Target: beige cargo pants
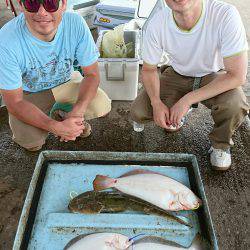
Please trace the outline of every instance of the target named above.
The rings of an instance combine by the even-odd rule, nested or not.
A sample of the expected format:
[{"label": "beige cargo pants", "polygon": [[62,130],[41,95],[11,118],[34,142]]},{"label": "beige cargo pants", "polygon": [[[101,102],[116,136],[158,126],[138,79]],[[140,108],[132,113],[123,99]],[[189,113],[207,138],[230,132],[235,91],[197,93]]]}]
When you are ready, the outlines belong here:
[{"label": "beige cargo pants", "polygon": [[[46,90],[41,92],[35,93],[24,93],[24,99],[31,102],[44,112],[44,113],[49,114],[50,111],[55,102],[64,103],[69,103],[74,104],[76,101],[78,96],[79,88],[82,77],[79,72],[74,72],[70,81],[66,83],[56,87],[50,90]],[[23,122],[19,120],[13,115],[9,114],[9,122],[13,135],[13,140],[21,146],[27,149],[30,149],[38,147],[44,144],[48,134],[48,132],[38,128],[34,127]],[[110,112],[111,108],[111,101],[104,91],[99,88],[98,89],[96,96],[89,105],[84,116],[85,120],[89,120],[103,116]]]},{"label": "beige cargo pants", "polygon": [[[202,102],[207,108],[211,109],[211,114],[215,123],[212,131],[209,136],[212,144],[215,148],[226,149],[233,145],[232,136],[235,131],[239,126],[241,124],[249,109],[249,106],[247,102],[246,97],[241,87],[228,91],[217,96]],[[160,74],[160,99],[169,107],[173,106],[178,100],[193,89],[194,78],[181,75],[174,71],[172,67],[168,67]],[[131,119],[139,123],[145,123],[153,120],[153,112],[150,100],[145,90],[144,89],[140,95],[134,101],[131,108]],[[219,74],[223,74],[225,72],[219,72],[202,77],[201,83],[201,87],[209,83]]]}]

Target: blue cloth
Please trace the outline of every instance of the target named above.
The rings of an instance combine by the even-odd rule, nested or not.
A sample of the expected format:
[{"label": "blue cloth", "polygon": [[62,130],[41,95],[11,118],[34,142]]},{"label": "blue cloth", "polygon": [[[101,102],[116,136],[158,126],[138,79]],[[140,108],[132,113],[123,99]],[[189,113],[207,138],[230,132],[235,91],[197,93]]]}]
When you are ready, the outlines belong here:
[{"label": "blue cloth", "polygon": [[88,66],[96,62],[99,56],[98,50],[94,42],[88,26],[82,17],[75,13],[65,12],[53,41],[47,42],[40,40],[31,34],[26,25],[24,15],[22,14],[12,20],[0,29],[0,89],[11,90],[22,87],[24,91],[35,92],[52,88],[68,81],[73,70],[73,66]]}]

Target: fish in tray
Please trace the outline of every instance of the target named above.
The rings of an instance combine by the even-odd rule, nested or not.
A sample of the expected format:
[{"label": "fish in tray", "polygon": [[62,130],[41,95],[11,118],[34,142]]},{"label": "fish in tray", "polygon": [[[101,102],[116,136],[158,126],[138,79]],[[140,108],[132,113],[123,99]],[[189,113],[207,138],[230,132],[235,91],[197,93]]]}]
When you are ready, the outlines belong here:
[{"label": "fish in tray", "polygon": [[188,210],[192,210],[196,209],[201,205],[201,201],[189,188],[175,180],[171,178],[161,174],[155,172],[142,170],[134,170],[118,178],[111,178],[107,176],[97,175],[93,182],[94,190],[99,191],[104,190],[110,188],[114,188],[124,193],[137,197],[165,210],[173,211]]},{"label": "fish in tray", "polygon": [[64,250],[123,250],[128,249],[128,248],[132,243],[128,237],[124,235],[116,233],[95,233],[93,234],[87,234],[78,236],[70,241],[65,247]]},{"label": "fish in tray", "polygon": [[129,247],[128,250],[179,250],[183,249],[190,250],[209,250],[211,249],[211,245],[199,234],[197,234],[191,246],[187,248],[184,248],[178,244],[158,237],[151,236],[147,237],[143,237],[143,238],[134,242],[133,242],[132,246]]},{"label": "fish in tray", "polygon": [[154,205],[135,197],[124,194],[120,192],[102,192],[88,191],[83,193],[72,199],[69,203],[68,208],[71,212],[76,213],[83,213],[87,214],[100,213],[115,213],[127,211],[131,211],[142,212],[146,214],[151,214],[161,216],[169,220],[178,222],[186,226],[193,227],[185,221],[166,211]]}]

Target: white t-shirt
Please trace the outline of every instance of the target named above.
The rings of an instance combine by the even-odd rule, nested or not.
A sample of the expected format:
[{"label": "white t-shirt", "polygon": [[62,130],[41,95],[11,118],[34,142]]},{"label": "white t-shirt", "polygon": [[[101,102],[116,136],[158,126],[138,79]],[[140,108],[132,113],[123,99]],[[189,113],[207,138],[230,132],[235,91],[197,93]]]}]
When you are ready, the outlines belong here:
[{"label": "white t-shirt", "polygon": [[223,62],[223,58],[231,56],[244,51],[248,50],[248,45],[246,37],[246,33],[240,16],[236,8],[229,4],[215,0],[204,0],[202,13],[200,19],[190,31],[182,31],[177,25],[173,17],[173,13],[171,9],[167,7],[157,12],[149,22],[143,38],[142,60],[151,65],[157,65],[160,61],[163,52],[165,51],[169,56],[169,64],[173,67],[175,71],[182,75],[197,77],[206,75],[224,68]]}]

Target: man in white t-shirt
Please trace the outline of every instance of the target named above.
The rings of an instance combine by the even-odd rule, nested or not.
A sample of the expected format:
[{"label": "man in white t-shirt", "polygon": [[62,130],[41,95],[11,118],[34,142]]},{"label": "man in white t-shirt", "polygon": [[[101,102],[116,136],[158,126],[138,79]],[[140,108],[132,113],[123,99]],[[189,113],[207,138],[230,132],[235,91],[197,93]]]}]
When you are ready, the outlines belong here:
[{"label": "man in white t-shirt", "polygon": [[[218,170],[227,170],[231,164],[230,147],[233,143],[231,137],[249,111],[249,107],[241,86],[246,82],[247,66],[247,53],[248,47],[245,30],[238,12],[234,6],[215,0],[166,0],[167,7],[157,12],[149,22],[144,36],[142,57],[143,61],[142,78],[145,89],[135,100],[131,108],[131,116],[134,121],[142,123],[152,120],[159,126],[170,132],[178,131],[183,123],[183,118],[192,106],[200,102],[210,109],[215,125],[209,136],[211,141],[210,158],[212,166]],[[157,65],[160,61],[163,52],[169,53],[169,66],[162,70],[160,78],[157,71]]]}]

